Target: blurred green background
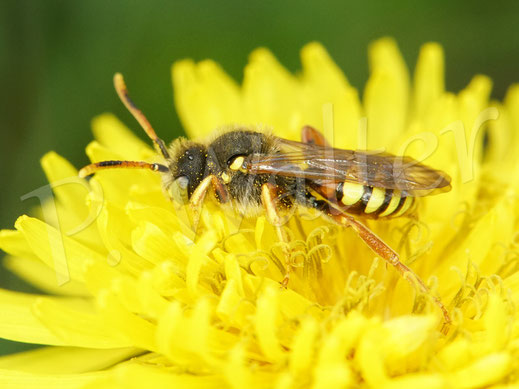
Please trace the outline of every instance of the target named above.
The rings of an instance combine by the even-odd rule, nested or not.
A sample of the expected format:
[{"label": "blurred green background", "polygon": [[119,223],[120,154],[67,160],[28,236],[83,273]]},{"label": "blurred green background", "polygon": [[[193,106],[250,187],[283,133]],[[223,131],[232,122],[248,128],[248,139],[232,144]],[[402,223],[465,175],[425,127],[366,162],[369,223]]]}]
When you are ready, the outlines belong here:
[{"label": "blurred green background", "polygon": [[[0,4],[0,167],[0,228],[11,228],[16,218],[38,203],[36,199],[21,201],[20,196],[46,184],[38,159],[47,151],[54,150],[79,167],[88,162],[83,149],[91,139],[90,122],[94,116],[107,111],[114,112],[143,138],[142,132],[117,98],[112,85],[112,76],[117,70],[124,74],[132,94],[161,137],[168,141],[183,133],[173,106],[170,67],[174,61],[188,56],[195,59],[214,58],[239,82],[249,53],[258,46],[266,46],[292,71],[299,69],[299,49],[311,40],[321,41],[345,73],[352,84],[361,90],[368,76],[367,45],[381,36],[394,36],[409,66],[413,68],[421,45],[429,40],[443,44],[446,55],[446,85],[449,90],[457,91],[465,86],[475,73],[488,74],[494,81],[493,97],[502,99],[509,84],[519,81],[519,2],[480,1],[464,2],[441,1],[431,2],[402,1],[398,2],[376,1],[369,2],[331,1],[312,2],[278,1],[245,2],[237,1],[173,1],[97,0],[81,1],[59,0],[2,0]],[[1,270],[0,283],[3,288],[30,290],[14,277]],[[0,343],[0,354],[28,347],[5,341]]]}]

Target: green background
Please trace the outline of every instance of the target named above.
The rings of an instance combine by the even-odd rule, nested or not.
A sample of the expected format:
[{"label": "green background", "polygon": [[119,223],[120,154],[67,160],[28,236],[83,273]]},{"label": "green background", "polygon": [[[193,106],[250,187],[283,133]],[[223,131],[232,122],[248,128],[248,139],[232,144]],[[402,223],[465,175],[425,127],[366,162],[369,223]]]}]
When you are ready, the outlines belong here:
[{"label": "green background", "polygon": [[[494,81],[493,97],[501,99],[510,83],[519,81],[519,2],[479,1],[463,2],[445,1],[427,2],[405,1],[398,2],[378,1],[369,2],[331,1],[312,2],[278,1],[245,2],[233,1],[146,1],[120,0],[56,1],[2,0],[0,4],[0,228],[11,228],[17,216],[37,204],[36,199],[21,201],[20,196],[46,184],[38,161],[46,151],[55,150],[79,167],[87,163],[83,148],[91,140],[90,121],[94,116],[107,111],[114,112],[143,137],[142,132],[115,95],[111,78],[117,70],[123,73],[134,98],[153,124],[161,137],[168,141],[183,133],[173,106],[170,67],[174,61],[188,56],[195,59],[214,58],[236,79],[240,80],[249,53],[258,46],[266,46],[292,71],[299,69],[299,50],[307,42],[317,40],[323,43],[354,85],[361,90],[368,76],[367,45],[381,36],[394,36],[409,66],[413,68],[421,45],[429,40],[443,44],[446,55],[446,85],[449,90],[457,91],[465,86],[475,73],[488,74]],[[7,272],[0,272],[1,287],[29,290]],[[28,347],[5,341],[0,343],[0,354]]]}]

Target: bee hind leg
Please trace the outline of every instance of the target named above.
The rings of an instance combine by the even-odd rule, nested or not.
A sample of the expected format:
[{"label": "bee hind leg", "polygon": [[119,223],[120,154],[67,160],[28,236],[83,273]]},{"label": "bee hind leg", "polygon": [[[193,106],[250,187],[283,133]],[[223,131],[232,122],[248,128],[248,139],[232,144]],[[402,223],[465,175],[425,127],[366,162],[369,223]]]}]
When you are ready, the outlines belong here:
[{"label": "bee hind leg", "polygon": [[269,183],[262,184],[261,197],[262,203],[269,221],[276,229],[277,234],[280,241],[285,244],[283,249],[285,257],[285,274],[281,284],[283,288],[287,288],[290,278],[290,274],[292,265],[290,262],[291,254],[288,248],[289,238],[286,233],[282,228],[284,220],[279,214],[276,204],[274,200],[277,196],[276,187]]},{"label": "bee hind leg", "polygon": [[325,138],[323,134],[316,129],[308,125],[307,125],[302,128],[301,133],[301,139],[302,143],[317,145],[317,146],[330,147],[330,145]]},{"label": "bee hind leg", "polygon": [[410,274],[422,292],[432,297],[435,303],[442,312],[444,319],[444,325],[447,326],[451,323],[451,319],[449,313],[440,299],[432,294],[428,288],[418,275],[400,261],[399,255],[371,230],[351,216],[344,214],[329,214],[330,217],[340,224],[352,228],[359,236],[374,252],[385,260],[397,270],[403,278],[408,280],[412,284],[414,284],[413,280],[409,279]]}]

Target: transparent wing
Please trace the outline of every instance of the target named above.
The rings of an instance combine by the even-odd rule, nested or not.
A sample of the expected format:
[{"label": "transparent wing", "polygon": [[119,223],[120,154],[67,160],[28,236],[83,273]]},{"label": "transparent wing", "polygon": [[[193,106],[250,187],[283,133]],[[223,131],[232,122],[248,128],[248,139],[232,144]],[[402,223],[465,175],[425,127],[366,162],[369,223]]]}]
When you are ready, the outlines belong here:
[{"label": "transparent wing", "polygon": [[450,178],[446,173],[426,166],[409,157],[400,157],[385,153],[372,153],[368,151],[361,151],[345,150],[311,144],[280,139],[281,151],[275,155],[254,154],[247,163],[247,168],[250,173],[255,174],[267,173],[304,178],[313,181],[317,184],[326,185],[336,182],[346,181],[374,187],[399,190],[410,196],[423,196],[450,190]]}]

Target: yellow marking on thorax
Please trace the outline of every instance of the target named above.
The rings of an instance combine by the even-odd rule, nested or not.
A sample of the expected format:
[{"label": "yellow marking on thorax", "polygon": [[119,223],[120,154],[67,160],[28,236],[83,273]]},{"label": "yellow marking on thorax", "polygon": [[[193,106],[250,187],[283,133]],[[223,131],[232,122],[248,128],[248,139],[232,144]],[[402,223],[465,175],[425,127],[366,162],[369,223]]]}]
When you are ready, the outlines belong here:
[{"label": "yellow marking on thorax", "polygon": [[378,188],[374,187],[370,198],[368,202],[364,211],[364,212],[368,214],[374,212],[381,207],[384,201],[385,195],[385,189]]},{"label": "yellow marking on thorax", "polygon": [[222,179],[226,184],[230,182],[230,177],[227,173],[223,172],[224,173],[220,173],[222,174],[220,175]]},{"label": "yellow marking on thorax", "polygon": [[363,193],[364,193],[364,189],[363,185],[356,184],[348,182],[344,182],[342,192],[343,192],[343,196],[341,200],[343,204],[348,206],[356,204],[362,197]]},{"label": "yellow marking on thorax", "polygon": [[394,190],[389,204],[385,211],[380,214],[379,217],[384,217],[389,215],[393,213],[396,209],[397,208],[401,198],[401,192],[397,190]]},{"label": "yellow marking on thorax", "polygon": [[243,165],[245,158],[244,156],[239,156],[235,158],[229,167],[231,170],[238,171],[246,172],[246,171],[243,167]]},{"label": "yellow marking on thorax", "polygon": [[393,216],[398,217],[402,215],[407,212],[413,203],[414,202],[414,198],[412,197],[407,197],[402,207],[402,208]]}]

